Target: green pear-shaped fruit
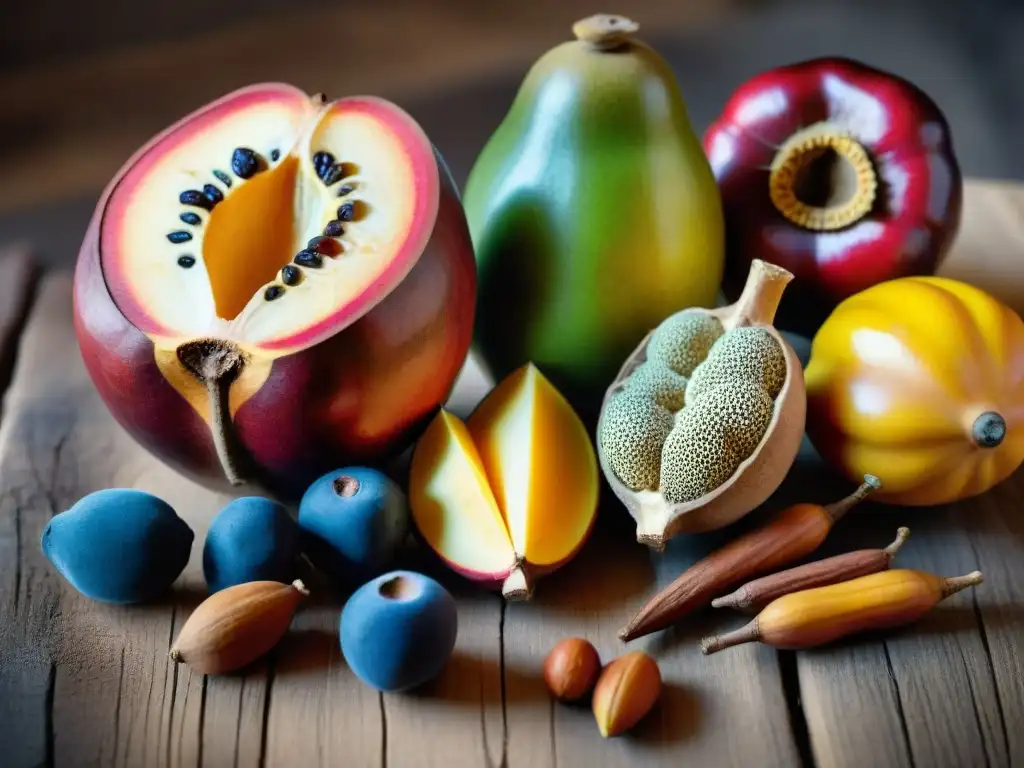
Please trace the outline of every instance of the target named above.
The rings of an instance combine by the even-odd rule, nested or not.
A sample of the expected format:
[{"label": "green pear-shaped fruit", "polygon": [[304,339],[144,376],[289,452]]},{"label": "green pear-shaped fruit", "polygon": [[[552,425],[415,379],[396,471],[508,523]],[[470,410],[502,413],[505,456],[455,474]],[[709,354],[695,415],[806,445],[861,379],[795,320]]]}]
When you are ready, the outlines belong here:
[{"label": "green pear-shaped fruit", "polygon": [[711,170],[669,65],[656,51],[632,37],[638,26],[622,16],[598,15],[574,24],[575,40],[554,47],[532,66],[505,118],[480,155],[466,183],[464,201],[478,262],[477,350],[498,380],[529,360],[537,365],[585,416],[593,412],[625,357],[667,316],[685,307],[714,305],[723,271],[724,227],[720,196]]}]

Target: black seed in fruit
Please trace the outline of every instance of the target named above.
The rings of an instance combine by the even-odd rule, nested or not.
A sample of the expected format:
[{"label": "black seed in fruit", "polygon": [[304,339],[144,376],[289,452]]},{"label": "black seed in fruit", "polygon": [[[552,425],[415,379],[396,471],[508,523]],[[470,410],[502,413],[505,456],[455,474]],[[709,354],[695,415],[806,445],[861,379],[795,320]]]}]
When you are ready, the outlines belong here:
[{"label": "black seed in fruit", "polygon": [[293,265],[287,265],[282,268],[281,272],[282,282],[289,286],[295,286],[301,279],[302,274],[300,269]]},{"label": "black seed in fruit", "polygon": [[322,179],[327,172],[335,164],[335,158],[331,153],[323,151],[319,151],[314,154],[312,160],[314,168],[318,176]]},{"label": "black seed in fruit", "polygon": [[329,169],[323,177],[323,181],[326,186],[331,186],[341,180],[344,176],[344,172],[341,166],[336,165]]},{"label": "black seed in fruit", "polygon": [[330,237],[338,237],[344,233],[344,228],[342,222],[337,220],[333,220],[328,222],[324,230],[324,235]]},{"label": "black seed in fruit", "polygon": [[275,149],[270,152],[271,161],[276,162],[280,157],[280,151],[277,149]]},{"label": "black seed in fruit", "polygon": [[259,159],[255,152],[249,148],[239,147],[234,150],[231,159],[231,166],[234,173],[240,178],[247,179],[256,174],[259,168]]},{"label": "black seed in fruit", "polygon": [[330,255],[335,255],[341,252],[340,244],[336,240],[331,237],[325,236],[316,236],[309,241],[306,246],[307,250],[311,250],[321,254]]},{"label": "black seed in fruit", "polygon": [[222,183],[229,189],[232,185],[232,180],[228,174],[222,171],[218,170],[214,170],[213,175]]},{"label": "black seed in fruit", "polygon": [[212,210],[213,205],[199,190],[186,190],[179,195],[180,204],[198,207],[208,210]]},{"label": "black seed in fruit", "polygon": [[282,286],[272,285],[265,290],[264,295],[266,301],[273,301],[283,295],[285,289]]},{"label": "black seed in fruit", "polygon": [[203,196],[214,206],[222,202],[224,198],[222,192],[215,185],[207,184],[203,188]]},{"label": "black seed in fruit", "polygon": [[167,238],[171,243],[178,244],[192,240],[192,234],[186,231],[173,231],[167,234]]},{"label": "black seed in fruit", "polygon": [[350,194],[354,191],[354,187],[350,185],[344,185],[338,189],[338,197],[343,197]]},{"label": "black seed in fruit", "polygon": [[348,222],[353,220],[355,212],[354,202],[346,202],[337,209],[337,218],[343,222]]},{"label": "black seed in fruit", "polygon": [[302,250],[296,254],[293,260],[295,264],[312,268],[318,268],[322,266],[323,261],[321,255],[313,251],[307,250]]},{"label": "black seed in fruit", "polygon": [[196,214],[192,212],[183,212],[179,217],[182,222],[194,226],[199,226],[201,223],[201,218]]},{"label": "black seed in fruit", "polygon": [[187,269],[192,267],[196,264],[196,259],[190,255],[181,255],[177,260],[177,264],[183,268]]}]

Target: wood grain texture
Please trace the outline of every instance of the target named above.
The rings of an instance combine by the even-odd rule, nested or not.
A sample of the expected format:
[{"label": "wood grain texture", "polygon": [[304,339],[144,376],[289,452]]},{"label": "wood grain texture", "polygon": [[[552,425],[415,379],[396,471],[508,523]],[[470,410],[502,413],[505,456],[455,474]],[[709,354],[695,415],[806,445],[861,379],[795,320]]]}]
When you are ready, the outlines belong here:
[{"label": "wood grain texture", "polygon": [[[799,685],[814,758],[820,766],[1011,766],[1020,764],[1020,743],[1011,724],[1024,721],[1021,699],[1024,687],[1018,650],[1024,642],[1024,538],[1009,528],[1019,508],[1024,472],[979,498],[932,509],[907,509],[864,503],[839,523],[814,558],[854,549],[885,546],[901,524],[910,527],[910,537],[892,564],[947,576],[962,575],[978,568],[986,574],[985,584],[952,596],[912,626],[886,633],[874,633],[828,647],[796,653]],[[830,476],[813,455],[807,454],[787,483],[804,485],[810,498],[825,502],[838,491]],[[990,628],[983,605],[994,615]],[[979,529],[983,524],[991,529],[987,536]]]}]

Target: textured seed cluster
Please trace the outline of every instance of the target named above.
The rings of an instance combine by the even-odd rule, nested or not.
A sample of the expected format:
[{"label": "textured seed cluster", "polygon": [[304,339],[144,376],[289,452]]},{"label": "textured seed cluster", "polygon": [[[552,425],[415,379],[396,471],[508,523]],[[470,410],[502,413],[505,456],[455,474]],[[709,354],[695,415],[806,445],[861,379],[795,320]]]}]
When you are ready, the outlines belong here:
[{"label": "textured seed cluster", "polygon": [[726,332],[716,317],[697,311],[687,311],[671,316],[653,332],[646,350],[647,360],[627,378],[621,391],[608,400],[598,437],[604,456],[618,479],[633,490],[660,490],[669,503],[680,504],[697,500],[724,484],[759,446],[773,418],[776,399],[786,380],[786,359],[782,347],[773,334],[764,328],[740,327]]},{"label": "textured seed cluster", "polygon": [[650,398],[659,405],[673,412],[678,411],[684,404],[687,385],[687,378],[677,373],[661,362],[649,359],[632,373],[626,383],[626,388],[631,391],[635,391]]},{"label": "textured seed cluster", "polygon": [[786,361],[782,348],[774,336],[764,328],[752,327],[737,327],[718,339],[712,347],[704,363],[699,366],[691,379],[686,397],[687,401],[691,401],[705,392],[726,381],[736,378],[740,378],[752,381],[763,387],[770,397],[775,398],[783,386],[786,375]]},{"label": "textured seed cluster", "polygon": [[759,385],[745,379],[732,379],[710,389],[682,410],[664,445],[661,461],[660,483],[663,494],[669,503],[683,503],[695,500],[713,491],[730,478],[742,462],[753,453],[770,424],[775,403]]},{"label": "textured seed cluster", "polygon": [[612,470],[622,483],[634,490],[657,489],[659,481],[662,447],[673,426],[673,414],[649,398],[639,393],[623,390],[610,399],[603,415],[599,432],[599,437],[603,450]]},{"label": "textured seed cluster", "polygon": [[666,364],[670,369],[683,376],[691,376],[694,370],[707,356],[711,347],[724,331],[720,321],[715,317],[703,312],[693,311],[684,311],[671,316],[661,323],[651,335],[646,352],[648,359],[657,360]]}]

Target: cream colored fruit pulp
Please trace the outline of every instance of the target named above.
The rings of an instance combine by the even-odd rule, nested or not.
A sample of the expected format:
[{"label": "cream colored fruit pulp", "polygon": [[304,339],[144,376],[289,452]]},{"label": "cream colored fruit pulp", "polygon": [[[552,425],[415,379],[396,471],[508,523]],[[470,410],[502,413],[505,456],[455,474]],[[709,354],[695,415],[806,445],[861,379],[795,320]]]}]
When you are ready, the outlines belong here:
[{"label": "cream colored fruit pulp", "polygon": [[[270,103],[250,107],[218,122],[212,129],[181,143],[156,162],[126,205],[121,241],[127,255],[123,271],[131,293],[156,323],[183,337],[212,336],[251,346],[287,336],[322,321],[355,295],[370,288],[408,232],[415,204],[413,169],[405,160],[406,152],[397,138],[370,115],[358,113],[303,114],[292,106]],[[303,268],[300,284],[285,287],[279,277],[261,284],[236,317],[218,317],[203,250],[204,234],[211,221],[211,212],[179,203],[180,193],[214,183],[227,199],[262,174],[247,180],[232,175],[232,185],[228,189],[211,174],[214,169],[230,173],[232,152],[239,146],[253,148],[265,161],[271,174],[290,157],[298,158],[298,167],[291,209],[280,211],[280,226],[293,228],[293,257],[335,217],[339,205],[348,200],[357,201],[365,215],[345,225],[345,233],[337,239],[344,252],[336,256],[324,256],[322,268]],[[339,161],[356,165],[357,173],[328,188],[317,176],[311,159],[319,150],[330,151]],[[185,211],[197,213],[203,221],[197,227],[184,224],[178,216]],[[168,232],[190,231],[192,240],[177,244],[168,241]],[[263,295],[270,285],[283,287],[283,294],[270,302]],[[180,267],[177,259],[184,254],[197,260],[192,268]],[[337,189],[346,184],[355,188],[350,196],[339,199]],[[270,160],[273,149],[280,150],[278,161]],[[244,261],[235,268],[244,271]]]}]

